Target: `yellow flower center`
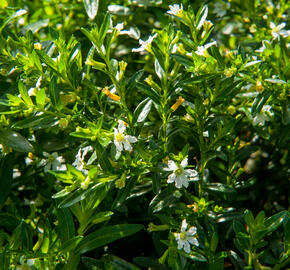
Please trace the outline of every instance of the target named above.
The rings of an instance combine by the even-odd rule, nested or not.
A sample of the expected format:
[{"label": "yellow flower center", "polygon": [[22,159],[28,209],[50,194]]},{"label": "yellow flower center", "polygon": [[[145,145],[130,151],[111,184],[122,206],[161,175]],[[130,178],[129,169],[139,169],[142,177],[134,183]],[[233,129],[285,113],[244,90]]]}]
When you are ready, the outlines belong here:
[{"label": "yellow flower center", "polygon": [[124,141],[124,134],[120,133],[118,133],[117,135],[116,133],[115,139],[119,142],[120,142]]},{"label": "yellow flower center", "polygon": [[55,161],[55,157],[53,155],[49,155],[48,159],[48,163],[49,162],[51,163]]},{"label": "yellow flower center", "polygon": [[179,167],[181,168],[176,169],[175,172],[176,175],[182,175],[184,171],[183,168]]},{"label": "yellow flower center", "polygon": [[187,239],[187,235],[186,232],[181,232],[180,235],[180,239],[182,240],[186,240]]}]

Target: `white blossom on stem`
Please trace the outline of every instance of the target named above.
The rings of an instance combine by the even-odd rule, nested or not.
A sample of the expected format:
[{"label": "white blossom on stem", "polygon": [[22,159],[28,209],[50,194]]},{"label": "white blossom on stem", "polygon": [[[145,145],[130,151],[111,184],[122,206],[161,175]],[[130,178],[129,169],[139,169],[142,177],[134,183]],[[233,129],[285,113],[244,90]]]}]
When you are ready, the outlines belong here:
[{"label": "white blossom on stem", "polygon": [[189,180],[196,181],[198,180],[198,172],[192,169],[184,169],[188,164],[188,159],[187,157],[182,160],[180,164],[176,164],[173,160],[169,160],[168,163],[168,167],[164,169],[167,171],[172,171],[172,172],[168,177],[167,183],[171,183],[175,182],[175,186],[180,189],[183,185],[186,189],[188,186],[188,182]]},{"label": "white blossom on stem", "polygon": [[136,137],[128,135],[125,135],[124,133],[126,129],[126,127],[123,120],[119,120],[119,124],[117,130],[115,127],[114,130],[114,143],[118,152],[122,152],[123,150],[123,149],[130,152],[132,149],[131,143],[133,143],[137,142],[137,141]]},{"label": "white blossom on stem", "polygon": [[151,45],[152,42],[157,35],[157,34],[156,32],[153,36],[149,36],[149,38],[145,41],[141,40],[140,38],[139,43],[141,46],[138,48],[134,48],[133,47],[132,52],[137,52],[150,51]]},{"label": "white blossom on stem", "polygon": [[182,222],[181,228],[181,232],[175,234],[175,237],[178,244],[178,249],[184,249],[184,250],[186,253],[190,253],[191,250],[190,245],[200,246],[199,245],[198,241],[194,235],[195,235],[197,231],[196,227],[191,227],[186,231],[188,225],[185,219]]}]

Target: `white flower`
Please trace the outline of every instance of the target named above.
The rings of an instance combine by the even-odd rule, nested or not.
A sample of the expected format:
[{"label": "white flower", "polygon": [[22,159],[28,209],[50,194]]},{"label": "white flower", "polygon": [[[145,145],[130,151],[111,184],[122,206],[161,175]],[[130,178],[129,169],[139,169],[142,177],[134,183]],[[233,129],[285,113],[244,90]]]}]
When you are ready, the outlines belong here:
[{"label": "white flower", "polygon": [[269,105],[264,105],[261,111],[254,117],[253,121],[253,125],[264,125],[265,123],[265,121],[270,121],[272,116],[275,114],[272,112],[271,111],[271,106]]},{"label": "white flower", "polygon": [[80,148],[78,151],[77,155],[75,156],[76,158],[74,162],[72,164],[75,168],[87,174],[88,171],[84,169],[85,163],[84,159],[88,152],[93,150],[92,146],[86,146],[88,147]]},{"label": "white flower", "polygon": [[217,45],[216,41],[209,43],[203,46],[198,46],[196,51],[195,52],[196,54],[202,56],[206,56],[206,50],[210,47],[214,45]]},{"label": "white flower", "polygon": [[151,46],[151,44],[153,40],[157,35],[157,34],[156,32],[153,36],[149,36],[149,38],[145,41],[141,40],[140,38],[139,43],[142,46],[138,48],[134,48],[133,47],[132,52],[142,52],[146,50],[147,51],[149,51]]},{"label": "white flower", "polygon": [[223,17],[225,16],[230,5],[229,3],[219,2],[215,3],[214,6],[213,13],[217,15],[217,17]]},{"label": "white flower", "polygon": [[282,30],[286,25],[286,23],[285,22],[280,24],[276,26],[273,22],[270,22],[270,27],[272,30],[271,34],[274,40],[278,38],[279,41],[280,39],[280,35],[284,37],[285,38],[289,36],[290,35],[290,31],[288,30]]},{"label": "white flower", "polygon": [[190,245],[191,244],[197,246],[199,246],[198,240],[193,236],[195,235],[197,231],[196,227],[190,227],[189,230],[186,231],[186,229],[188,225],[185,219],[182,222],[181,228],[181,232],[175,234],[175,237],[178,244],[178,249],[182,249],[183,248],[186,253],[190,253],[191,250]]},{"label": "white flower", "polygon": [[38,79],[34,88],[30,88],[28,91],[28,95],[31,96],[36,96],[36,95],[40,88],[41,84],[42,77],[40,76]]},{"label": "white flower", "polygon": [[168,178],[167,183],[171,183],[175,182],[175,187],[180,188],[183,186],[187,188],[188,186],[188,182],[189,180],[196,181],[198,180],[198,172],[192,169],[184,169],[188,164],[188,157],[184,158],[180,164],[181,165],[177,165],[174,161],[170,160],[168,162],[168,168],[165,168],[166,171],[170,171],[174,172],[170,174]]},{"label": "white flower", "polygon": [[[272,43],[267,40],[263,40],[262,43],[262,47],[257,50],[254,51],[256,52],[263,53],[265,50],[266,49],[268,48],[266,47],[272,45],[270,44]],[[268,45],[265,44],[268,43]]]},{"label": "white flower", "polygon": [[119,122],[118,129],[114,128],[114,143],[116,147],[118,152],[122,152],[123,150],[123,149],[130,152],[132,149],[131,143],[133,143],[137,142],[137,141],[136,137],[128,135],[125,135],[124,133],[126,129],[126,127],[123,121],[119,119],[118,124]]},{"label": "white flower", "polygon": [[167,13],[178,17],[182,17],[183,15],[183,7],[182,3],[180,6],[177,4],[173,4],[175,5],[169,5],[170,10],[168,11],[167,12]]},{"label": "white flower", "polygon": [[39,166],[45,165],[44,168],[44,172],[48,172],[47,171],[52,169],[54,171],[62,171],[66,170],[66,166],[64,163],[65,161],[63,157],[62,156],[58,156],[58,152],[54,152],[51,154],[44,152],[43,155],[47,159],[42,159],[38,165]]}]

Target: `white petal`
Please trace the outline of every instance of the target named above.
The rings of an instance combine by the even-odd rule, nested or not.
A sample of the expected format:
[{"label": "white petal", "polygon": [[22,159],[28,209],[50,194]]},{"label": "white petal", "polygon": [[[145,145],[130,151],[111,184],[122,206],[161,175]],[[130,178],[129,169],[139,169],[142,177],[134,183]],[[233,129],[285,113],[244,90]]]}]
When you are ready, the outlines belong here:
[{"label": "white petal", "polygon": [[282,23],[277,26],[278,30],[279,30],[283,29],[286,25],[285,21],[284,23]]},{"label": "white petal", "polygon": [[188,241],[184,241],[184,250],[186,253],[190,253],[191,249],[190,250],[190,245]]},{"label": "white petal", "polygon": [[277,26],[272,22],[270,22],[270,28],[273,29]]},{"label": "white petal", "polygon": [[58,153],[57,152],[53,152],[51,155],[55,158],[59,157],[58,156]]},{"label": "white petal", "polygon": [[184,169],[184,174],[189,177],[190,180],[193,181],[197,181],[199,180],[198,173],[196,170],[190,169],[186,169],[185,171]]},{"label": "white petal", "polygon": [[181,180],[180,176],[176,176],[175,180],[175,184],[176,188],[182,188],[182,178]]},{"label": "white petal", "polygon": [[169,160],[168,163],[168,168],[172,171],[174,171],[178,168],[176,164],[173,160]]},{"label": "white petal", "polygon": [[181,228],[181,232],[184,232],[186,229],[188,225],[186,221],[186,220],[185,218],[182,222]]},{"label": "white petal", "polygon": [[124,145],[125,150],[131,152],[132,151],[132,147],[130,143],[129,142],[125,140],[123,143]]},{"label": "white petal", "polygon": [[183,240],[179,240],[178,243],[178,249],[182,249],[184,244],[184,241]]},{"label": "white petal", "polygon": [[187,157],[183,159],[181,163],[182,168],[185,168],[188,164],[188,158]]},{"label": "white petal", "polygon": [[217,42],[215,41],[210,43],[209,43],[204,46],[206,49],[214,45],[217,45]]},{"label": "white petal", "polygon": [[176,177],[175,173],[171,173],[173,174],[170,174],[168,178],[167,183],[171,183],[175,182]]},{"label": "white petal", "polygon": [[125,137],[125,141],[126,140],[131,143],[133,143],[137,142],[137,141],[136,137],[128,135],[126,135]]},{"label": "white petal", "polygon": [[123,148],[123,147],[122,143],[121,143],[116,140],[114,140],[114,143],[116,147],[119,152],[122,152]]},{"label": "white petal", "polygon": [[124,133],[126,129],[126,127],[123,121],[121,120],[119,120],[118,123],[119,123],[118,128],[119,133]]},{"label": "white petal", "polygon": [[189,184],[188,183],[188,179],[185,175],[181,175],[179,176],[180,178],[181,185],[182,185],[186,188],[187,188]]},{"label": "white petal", "polygon": [[190,227],[188,231],[187,230],[187,235],[190,235],[188,236],[196,234],[197,230],[197,228],[195,227]]},{"label": "white petal", "polygon": [[50,154],[46,152],[43,152],[43,156],[47,158],[48,158]]},{"label": "white petal", "polygon": [[199,244],[198,240],[194,237],[191,237],[187,239],[192,245],[199,246]]}]

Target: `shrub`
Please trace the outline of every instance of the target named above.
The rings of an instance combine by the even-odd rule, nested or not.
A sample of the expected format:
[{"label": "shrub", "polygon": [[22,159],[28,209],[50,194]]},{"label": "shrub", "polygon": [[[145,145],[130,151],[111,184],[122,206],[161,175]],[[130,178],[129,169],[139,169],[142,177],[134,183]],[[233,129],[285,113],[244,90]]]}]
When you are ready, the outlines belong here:
[{"label": "shrub", "polygon": [[0,196],[0,260],[2,269],[245,269],[285,269],[289,264],[290,226],[288,206],[289,164],[289,135],[290,129],[288,40],[289,32],[286,28],[286,15],[290,5],[283,1],[181,1],[174,3],[165,0],[153,1],[136,0],[126,1],[71,0],[37,1],[3,0],[0,4],[0,115]]}]

